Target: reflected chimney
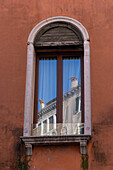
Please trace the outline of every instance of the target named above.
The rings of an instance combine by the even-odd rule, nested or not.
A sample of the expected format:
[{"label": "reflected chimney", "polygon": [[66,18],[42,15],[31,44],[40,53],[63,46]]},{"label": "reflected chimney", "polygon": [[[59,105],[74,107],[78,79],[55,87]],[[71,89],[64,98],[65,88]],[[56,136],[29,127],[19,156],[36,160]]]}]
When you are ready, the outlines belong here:
[{"label": "reflected chimney", "polygon": [[70,78],[71,82],[71,88],[79,86],[78,85],[78,83],[79,77],[72,77]]},{"label": "reflected chimney", "polygon": [[40,105],[42,110],[45,106],[45,101],[41,99],[39,99]]}]

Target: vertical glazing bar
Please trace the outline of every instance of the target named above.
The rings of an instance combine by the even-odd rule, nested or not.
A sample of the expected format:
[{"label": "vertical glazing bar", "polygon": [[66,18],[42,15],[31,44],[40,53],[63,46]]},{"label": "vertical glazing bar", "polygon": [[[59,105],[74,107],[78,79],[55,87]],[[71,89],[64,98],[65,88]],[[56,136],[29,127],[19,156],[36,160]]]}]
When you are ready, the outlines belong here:
[{"label": "vertical glazing bar", "polygon": [[63,107],[62,108],[63,104],[63,63],[62,56],[57,56],[57,123],[62,123],[63,121],[62,109]]}]

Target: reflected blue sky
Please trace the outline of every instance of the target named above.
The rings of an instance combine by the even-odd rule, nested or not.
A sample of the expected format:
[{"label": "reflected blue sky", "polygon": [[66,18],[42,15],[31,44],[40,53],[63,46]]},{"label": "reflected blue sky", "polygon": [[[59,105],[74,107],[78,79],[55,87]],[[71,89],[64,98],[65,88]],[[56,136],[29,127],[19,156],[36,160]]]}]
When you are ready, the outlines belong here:
[{"label": "reflected blue sky", "polygon": [[80,59],[76,59],[72,58],[74,59],[64,59],[63,62],[63,93],[69,90],[70,88],[71,90],[71,82],[70,78],[72,77],[76,77],[80,78],[78,80],[78,84],[82,83],[81,82],[81,68]]},{"label": "reflected blue sky", "polygon": [[[39,94],[38,99],[41,99],[45,101],[45,105],[51,100],[55,98],[56,98],[57,90],[57,60],[54,58],[44,58],[40,60],[39,61]],[[73,77],[79,77],[79,85],[81,82],[81,70],[80,59],[70,58],[72,59],[64,59],[63,62],[63,93],[71,88],[71,82],[70,78]],[[38,110],[40,110],[40,104],[38,101]]]}]

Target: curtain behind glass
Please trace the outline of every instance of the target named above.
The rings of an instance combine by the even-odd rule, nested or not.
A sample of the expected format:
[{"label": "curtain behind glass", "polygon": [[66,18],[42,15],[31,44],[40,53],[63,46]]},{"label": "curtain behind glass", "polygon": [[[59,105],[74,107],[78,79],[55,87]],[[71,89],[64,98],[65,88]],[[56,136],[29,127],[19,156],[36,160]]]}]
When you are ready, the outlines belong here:
[{"label": "curtain behind glass", "polygon": [[41,57],[39,60],[39,78],[38,101],[38,128],[37,135],[46,135],[52,133],[54,127],[55,130],[55,126],[53,124],[57,123],[56,122],[56,103],[57,85],[57,62],[56,58],[52,57]]},{"label": "curtain behind glass", "polygon": [[[57,82],[57,60],[54,58],[50,58],[42,57],[44,58],[40,58],[39,63],[39,94],[38,99],[40,99],[44,101],[45,103],[44,102],[44,107],[48,105],[46,104],[51,101],[51,100],[56,98]],[[38,103],[38,110],[42,109],[41,108],[41,105],[39,101]]]}]

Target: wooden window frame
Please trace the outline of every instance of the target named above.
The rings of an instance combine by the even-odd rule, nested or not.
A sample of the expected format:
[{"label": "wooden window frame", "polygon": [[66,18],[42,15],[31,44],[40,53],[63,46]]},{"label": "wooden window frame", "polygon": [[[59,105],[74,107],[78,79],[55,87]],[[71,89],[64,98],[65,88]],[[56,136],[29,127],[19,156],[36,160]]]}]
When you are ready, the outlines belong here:
[{"label": "wooden window frame", "polygon": [[36,123],[37,125],[38,121],[38,96],[39,78],[39,58],[48,57],[56,57],[57,59],[57,106],[56,110],[57,116],[57,123],[63,123],[63,57],[69,56],[70,57],[76,57],[80,58],[81,66],[81,106],[82,104],[81,109],[82,113],[81,118],[81,123],[84,123],[84,78],[83,65],[84,67],[83,60],[83,52],[82,48],[81,50],[74,49],[73,51],[72,49],[68,51],[69,50],[59,49],[61,50],[55,49],[51,51],[50,49],[48,50],[40,50],[38,49],[36,53],[36,64],[35,81],[35,85],[34,108],[34,113],[33,122],[34,126],[33,126],[34,128]]}]

